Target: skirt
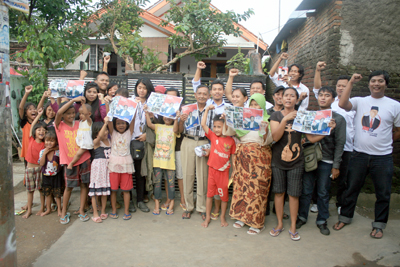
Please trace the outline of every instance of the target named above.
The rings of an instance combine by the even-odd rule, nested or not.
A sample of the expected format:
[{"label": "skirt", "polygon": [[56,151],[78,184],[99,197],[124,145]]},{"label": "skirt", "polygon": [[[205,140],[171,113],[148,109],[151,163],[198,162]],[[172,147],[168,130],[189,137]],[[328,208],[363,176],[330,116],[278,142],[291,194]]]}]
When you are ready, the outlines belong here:
[{"label": "skirt", "polygon": [[230,210],[229,214],[231,218],[242,221],[248,226],[256,228],[261,228],[264,226],[267,198],[270,189],[271,181],[271,148],[268,146],[261,146],[256,143],[237,144],[235,163],[235,169],[232,174],[233,178],[233,192]]},{"label": "skirt", "polygon": [[93,196],[98,195],[98,196],[105,195],[110,195],[111,189],[109,172],[108,167],[108,160],[104,158],[99,158],[101,159],[94,159],[92,163],[91,170],[90,182],[89,187],[89,196]]}]

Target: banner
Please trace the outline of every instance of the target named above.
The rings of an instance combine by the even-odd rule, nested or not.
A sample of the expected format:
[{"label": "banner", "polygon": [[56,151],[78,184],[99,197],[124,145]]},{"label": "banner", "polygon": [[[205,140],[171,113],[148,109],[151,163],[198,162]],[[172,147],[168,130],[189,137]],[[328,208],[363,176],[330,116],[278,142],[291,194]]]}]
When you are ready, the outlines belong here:
[{"label": "banner", "polygon": [[24,13],[29,14],[29,0],[4,0],[4,3],[11,8],[14,9],[21,11]]},{"label": "banner", "polygon": [[293,124],[292,129],[300,132],[312,134],[326,135],[330,135],[331,128],[327,126],[332,118],[332,110],[309,111],[305,110],[299,110]]}]

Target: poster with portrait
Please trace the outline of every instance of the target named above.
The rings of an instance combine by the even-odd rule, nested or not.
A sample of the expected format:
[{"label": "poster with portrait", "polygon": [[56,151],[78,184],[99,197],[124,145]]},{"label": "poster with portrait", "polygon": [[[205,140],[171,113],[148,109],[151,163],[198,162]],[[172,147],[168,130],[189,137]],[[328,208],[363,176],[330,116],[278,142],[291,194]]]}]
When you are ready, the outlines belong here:
[{"label": "poster with portrait", "polygon": [[330,135],[331,128],[327,126],[332,118],[332,110],[321,110],[317,111],[299,110],[293,124],[292,129],[300,132],[312,134],[326,135]]},{"label": "poster with portrait", "polygon": [[182,114],[187,114],[188,116],[187,120],[185,122],[185,127],[186,129],[190,129],[196,127],[198,127],[200,124],[198,116],[198,110],[196,102],[195,104],[193,104],[187,105],[182,107]]},{"label": "poster with portrait", "polygon": [[109,113],[108,111],[107,116],[111,121],[112,119],[114,114],[119,101],[121,97],[122,96],[115,96],[109,104]]},{"label": "poster with portrait", "polygon": [[235,129],[239,130],[260,131],[260,124],[263,119],[263,110],[259,109],[245,108],[241,107],[225,106],[226,122],[228,126]]},{"label": "poster with portrait", "polygon": [[120,97],[115,107],[114,114],[113,112],[113,117],[116,118],[123,120],[129,123],[133,120],[136,111],[137,103],[134,101],[124,97]]},{"label": "poster with portrait", "polygon": [[279,66],[278,71],[278,80],[283,80],[284,76],[287,75],[288,75],[288,67]]},{"label": "poster with portrait", "polygon": [[76,97],[82,96],[84,91],[84,88],[86,81],[82,80],[70,80],[60,79],[56,79],[51,81],[50,80],[49,87],[51,90],[51,97],[56,98],[62,97],[66,97],[72,99]]},{"label": "poster with portrait", "polygon": [[183,98],[170,95],[159,94],[159,93],[152,92],[148,100],[147,101],[148,111],[162,116],[174,119],[176,118],[176,113],[179,109]]}]

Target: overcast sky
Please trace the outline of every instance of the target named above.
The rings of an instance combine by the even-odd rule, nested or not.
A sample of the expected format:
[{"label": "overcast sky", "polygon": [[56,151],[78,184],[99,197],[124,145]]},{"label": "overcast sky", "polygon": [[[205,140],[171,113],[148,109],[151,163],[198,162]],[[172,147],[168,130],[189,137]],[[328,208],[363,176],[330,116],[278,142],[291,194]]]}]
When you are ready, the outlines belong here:
[{"label": "overcast sky", "polygon": [[[303,0],[230,0],[212,0],[212,4],[222,11],[231,10],[237,13],[242,13],[250,8],[256,13],[248,20],[241,23],[246,28],[256,35],[260,33],[264,41],[269,45],[270,45],[278,33],[279,3],[281,1],[281,12],[280,23],[281,29],[286,22],[291,14]],[[155,3],[158,0],[150,0],[151,4]]]}]

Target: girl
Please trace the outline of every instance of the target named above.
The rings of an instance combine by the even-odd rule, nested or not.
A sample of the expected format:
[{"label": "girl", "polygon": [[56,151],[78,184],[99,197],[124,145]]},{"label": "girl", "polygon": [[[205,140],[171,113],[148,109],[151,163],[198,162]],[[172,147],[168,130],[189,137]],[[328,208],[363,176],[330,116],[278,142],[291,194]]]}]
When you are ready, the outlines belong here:
[{"label": "girl", "polygon": [[86,100],[84,97],[80,97],[81,106],[79,109],[79,116],[80,120],[79,127],[76,138],[76,143],[80,148],[77,152],[72,160],[68,165],[67,169],[71,169],[74,165],[87,150],[93,149],[92,130],[91,128],[92,124],[91,114],[92,108],[89,104],[85,104]]},{"label": "girl", "polygon": [[[89,189],[89,195],[92,199],[93,215],[92,220],[97,223],[101,223],[101,221],[107,219],[108,215],[105,211],[107,200],[107,196],[110,195],[110,181],[108,165],[108,160],[111,150],[110,141],[108,137],[109,132],[107,128],[108,121],[108,117],[105,118],[105,123],[99,122],[93,123],[92,130],[92,135],[94,148],[93,159],[91,169],[91,175]],[[97,207],[96,198],[97,196],[101,196],[101,202],[102,206],[101,211],[101,215],[99,216]]]},{"label": "girl", "polygon": [[114,97],[115,95],[117,90],[119,89],[117,84],[113,83],[110,83],[107,88],[106,93],[107,97],[108,96]]},{"label": "girl", "polygon": [[168,183],[167,187],[169,204],[166,213],[168,215],[172,215],[174,206],[175,178],[175,152],[176,136],[181,136],[178,133],[178,118],[180,115],[178,110],[177,113],[177,117],[175,120],[165,117],[163,119],[165,125],[159,124],[153,124],[147,111],[147,105],[144,106],[146,113],[147,126],[151,129],[155,131],[156,137],[153,161],[154,180],[155,188],[154,186],[155,208],[152,215],[159,215],[160,213],[161,188],[162,178],[164,176]]},{"label": "girl", "polygon": [[[32,214],[32,207],[35,188],[41,192],[42,186],[41,166],[38,164],[40,151],[44,148],[44,139],[46,132],[46,128],[44,124],[38,121],[42,114],[42,110],[39,110],[39,114],[37,115],[32,123],[32,126],[29,135],[29,146],[26,155],[27,166],[25,175],[26,179],[26,187],[28,196],[27,213],[22,217],[26,219]],[[41,203],[41,207],[39,211],[36,215],[41,215],[44,211],[44,195],[41,194],[40,199]]]},{"label": "girl", "polygon": [[[51,89],[48,90],[43,93],[43,94],[42,98],[39,103],[37,109],[39,109],[43,107],[44,112],[43,113],[44,119],[42,120],[46,125],[48,128],[49,126],[52,127],[53,125],[54,119],[56,114],[51,106],[54,102],[55,104],[55,99],[51,97]],[[49,101],[44,105],[45,99],[46,101],[49,97],[50,99],[50,101]]]},{"label": "girl", "polygon": [[64,192],[65,188],[65,182],[61,171],[59,159],[59,151],[57,137],[55,132],[53,128],[46,133],[45,138],[45,148],[40,151],[39,158],[39,163],[41,167],[42,176],[42,192],[46,200],[46,211],[41,214],[41,216],[45,216],[51,212],[51,204],[54,196],[57,205],[58,215],[60,217],[62,213],[61,202],[61,198]]},{"label": "girl", "polygon": [[108,166],[110,179],[111,191],[111,197],[112,213],[110,213],[110,217],[114,219],[118,219],[116,204],[116,200],[118,188],[119,188],[123,191],[125,211],[123,219],[125,220],[129,220],[133,217],[129,212],[130,192],[133,187],[132,174],[134,171],[134,166],[130,151],[130,141],[134,130],[135,122],[135,117],[130,123],[119,119],[114,118],[112,121],[108,121],[108,128],[111,135],[111,153]]},{"label": "girl", "polygon": [[[235,130],[231,128],[223,128],[229,130],[223,135],[235,135],[238,139],[236,152],[236,156],[233,162],[234,169],[232,173],[233,181],[234,186],[230,211],[230,216],[238,220],[232,225],[236,228],[241,228],[246,224],[251,228],[246,232],[251,235],[259,234],[264,228],[265,217],[265,213],[267,202],[267,196],[270,188],[271,172],[270,166],[271,160],[271,150],[269,145],[272,141],[271,133],[266,126],[264,135],[259,131]],[[256,92],[249,100],[249,108],[264,109],[263,122],[267,125],[269,116],[265,109],[266,103],[264,96]],[[235,106],[243,106],[247,97],[244,89],[237,89],[233,91],[232,100]]]},{"label": "girl", "polygon": [[81,101],[81,97],[78,97],[62,104],[56,115],[54,123],[60,149],[60,164],[65,165],[63,172],[66,186],[64,194],[62,213],[60,221],[61,224],[66,224],[70,222],[69,213],[67,213],[67,207],[73,187],[81,187],[79,217],[82,222],[89,220],[89,216],[84,212],[85,202],[88,192],[88,184],[90,181],[90,172],[91,168],[90,159],[90,154],[87,150],[75,164],[72,169],[67,169],[66,166],[72,161],[73,157],[79,149],[76,143],[76,137],[80,122],[75,120],[75,109],[72,103]]},{"label": "girl", "polygon": [[[284,88],[283,95],[284,110],[274,112],[271,116],[271,130],[273,139],[276,143],[272,147],[272,171],[274,179],[272,190],[275,195],[275,208],[278,221],[278,225],[269,232],[271,236],[278,236],[284,230],[283,225],[283,217],[284,197],[286,190],[289,197],[289,201],[291,225],[289,230],[290,238],[294,241],[300,240],[300,236],[296,229],[296,222],[299,204],[299,197],[302,191],[302,179],[304,168],[304,157],[302,149],[301,140],[302,133],[292,129],[292,125],[297,113],[295,106],[299,98],[299,93],[292,87]],[[325,136],[321,135],[306,134],[307,139],[312,143],[320,141]],[[329,126],[335,126],[330,123]]]}]

